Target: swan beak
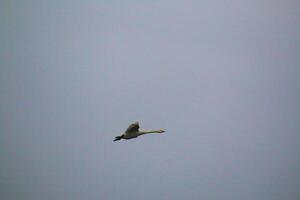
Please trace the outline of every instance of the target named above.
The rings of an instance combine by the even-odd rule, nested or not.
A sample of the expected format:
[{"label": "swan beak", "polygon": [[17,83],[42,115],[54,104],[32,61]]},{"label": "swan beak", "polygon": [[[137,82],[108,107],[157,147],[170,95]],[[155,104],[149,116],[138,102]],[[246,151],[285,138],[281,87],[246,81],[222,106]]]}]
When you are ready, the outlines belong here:
[{"label": "swan beak", "polygon": [[166,132],[164,131],[166,130],[162,130],[162,129],[157,132],[162,133]]}]

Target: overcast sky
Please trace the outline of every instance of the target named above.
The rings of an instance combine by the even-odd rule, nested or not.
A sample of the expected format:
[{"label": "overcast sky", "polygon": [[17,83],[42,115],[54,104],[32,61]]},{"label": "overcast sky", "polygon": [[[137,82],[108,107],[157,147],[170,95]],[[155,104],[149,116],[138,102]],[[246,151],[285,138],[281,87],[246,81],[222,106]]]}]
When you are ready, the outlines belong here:
[{"label": "overcast sky", "polygon": [[[0,6],[0,199],[7,200],[131,200],[135,199],[148,200],[199,200],[300,200],[300,38],[300,0],[259,0],[143,1],[100,0],[72,1],[63,0],[35,1],[31,0],[25,1],[2,0]],[[165,134],[150,134],[132,140],[113,142],[114,136],[121,134],[133,121],[139,121],[143,129],[166,129]]]}]

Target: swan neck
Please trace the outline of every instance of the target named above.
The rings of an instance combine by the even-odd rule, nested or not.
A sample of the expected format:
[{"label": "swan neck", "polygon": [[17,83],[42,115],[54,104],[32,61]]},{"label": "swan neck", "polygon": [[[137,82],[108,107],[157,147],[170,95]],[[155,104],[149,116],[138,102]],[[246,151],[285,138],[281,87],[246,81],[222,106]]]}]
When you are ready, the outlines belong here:
[{"label": "swan neck", "polygon": [[160,133],[160,131],[156,130],[143,130],[139,132],[140,134],[140,135],[152,133]]}]

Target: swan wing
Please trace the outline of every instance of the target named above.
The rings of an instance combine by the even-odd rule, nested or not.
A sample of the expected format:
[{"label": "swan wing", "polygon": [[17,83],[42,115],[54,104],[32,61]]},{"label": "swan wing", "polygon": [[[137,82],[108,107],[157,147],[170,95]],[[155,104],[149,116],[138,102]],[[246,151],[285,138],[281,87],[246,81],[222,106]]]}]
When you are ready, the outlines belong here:
[{"label": "swan wing", "polygon": [[126,131],[126,133],[135,132],[137,132],[139,129],[139,122],[135,122],[135,123],[130,124]]}]

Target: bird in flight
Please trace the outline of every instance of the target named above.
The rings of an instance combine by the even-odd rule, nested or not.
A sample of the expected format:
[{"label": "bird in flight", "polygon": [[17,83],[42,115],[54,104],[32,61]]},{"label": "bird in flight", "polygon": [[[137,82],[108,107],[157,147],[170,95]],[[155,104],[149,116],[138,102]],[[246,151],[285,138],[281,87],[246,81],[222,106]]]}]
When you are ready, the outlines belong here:
[{"label": "bird in flight", "polygon": [[162,133],[166,131],[161,129],[159,130],[139,130],[139,122],[136,122],[132,123],[122,135],[118,136],[115,137],[114,141],[117,141],[123,139],[129,140],[127,139],[137,138],[137,137],[145,134],[154,133]]}]

